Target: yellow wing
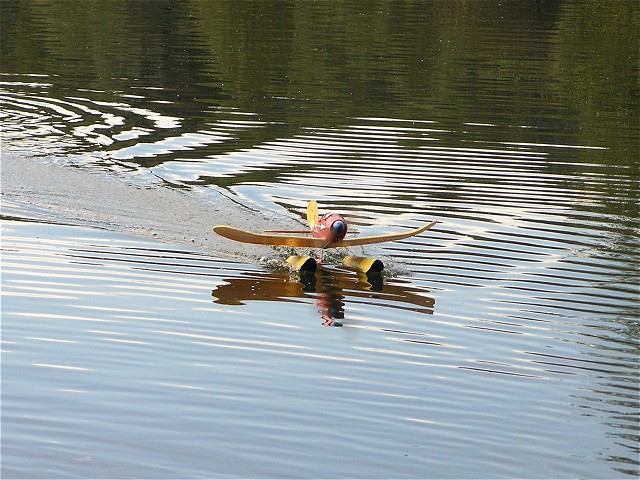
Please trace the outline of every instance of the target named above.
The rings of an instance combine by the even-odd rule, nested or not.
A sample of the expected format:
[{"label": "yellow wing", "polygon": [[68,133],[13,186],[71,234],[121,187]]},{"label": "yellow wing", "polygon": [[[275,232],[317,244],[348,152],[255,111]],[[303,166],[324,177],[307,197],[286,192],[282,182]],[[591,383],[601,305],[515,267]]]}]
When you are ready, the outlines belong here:
[{"label": "yellow wing", "polygon": [[341,242],[331,245],[331,247],[346,247],[364,245],[400,240],[417,235],[433,227],[437,222],[433,221],[421,227],[403,232],[404,233],[396,233],[373,236],[352,238],[343,240]]},{"label": "yellow wing", "polygon": [[327,243],[325,240],[319,238],[269,234],[261,234],[247,231],[227,226],[217,226],[213,228],[214,232],[224,237],[240,242],[256,244],[280,246],[322,248],[347,247],[393,241],[404,239],[417,235],[429,229],[437,223],[434,221],[416,229],[409,230],[402,233],[396,233],[381,235],[348,239],[342,241],[334,244]]},{"label": "yellow wing", "polygon": [[268,234],[261,234],[248,231],[227,226],[217,226],[213,228],[214,232],[222,236],[239,242],[264,245],[296,247],[323,248],[328,246],[326,240],[312,237],[303,237],[286,235]]}]

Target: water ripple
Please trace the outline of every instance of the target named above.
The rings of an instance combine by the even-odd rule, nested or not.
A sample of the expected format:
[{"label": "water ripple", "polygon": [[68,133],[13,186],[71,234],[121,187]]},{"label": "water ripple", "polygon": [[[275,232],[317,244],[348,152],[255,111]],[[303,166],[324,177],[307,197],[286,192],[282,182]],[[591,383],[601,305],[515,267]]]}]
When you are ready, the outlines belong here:
[{"label": "water ripple", "polygon": [[[129,93],[75,92],[51,100],[44,78],[3,84],[3,124],[13,125],[3,135],[12,149],[59,157],[61,163],[114,170],[129,180],[139,174],[194,193],[192,206],[205,201],[212,192],[224,192],[246,209],[270,213],[284,227],[304,224],[306,201],[317,197],[322,209],[339,211],[365,235],[388,233],[438,220],[433,230],[412,239],[352,250],[383,259],[391,272],[381,280],[329,268],[305,278],[130,238],[106,241],[80,229],[50,239],[38,224],[17,225],[5,219],[2,250],[3,354],[17,370],[38,366],[33,382],[50,396],[55,378],[62,379],[56,392],[103,392],[119,386],[121,397],[100,399],[97,406],[125,408],[129,390],[148,398],[158,394],[199,426],[219,417],[228,431],[241,425],[260,439],[281,437],[277,420],[314,427],[357,424],[399,435],[408,427],[423,428],[449,448],[455,443],[449,427],[487,435],[499,426],[508,438],[531,435],[534,442],[549,440],[536,432],[579,417],[589,431],[601,428],[627,451],[635,451],[633,387],[637,384],[637,255],[639,242],[630,204],[636,200],[638,183],[628,166],[607,164],[603,146],[545,140],[535,127],[469,122],[462,124],[370,117],[348,118],[344,125],[287,128],[238,109],[209,108],[197,123],[174,113],[164,91],[150,91],[133,98]],[[366,428],[348,434],[361,447],[369,437]],[[499,414],[523,408],[529,413],[525,419]],[[493,410],[472,410],[484,400]],[[229,448],[240,448],[242,440],[234,436]],[[438,405],[440,392],[452,405]],[[123,389],[119,378],[129,378],[131,385]],[[566,433],[554,430],[552,437],[566,439]],[[523,391],[522,399],[514,402],[513,391]],[[98,198],[87,210],[101,208]],[[370,406],[365,416],[356,406]],[[318,414],[318,398],[326,403]],[[276,260],[290,252],[276,251]],[[217,415],[202,409],[210,404]],[[15,408],[17,396],[7,400]]]}]

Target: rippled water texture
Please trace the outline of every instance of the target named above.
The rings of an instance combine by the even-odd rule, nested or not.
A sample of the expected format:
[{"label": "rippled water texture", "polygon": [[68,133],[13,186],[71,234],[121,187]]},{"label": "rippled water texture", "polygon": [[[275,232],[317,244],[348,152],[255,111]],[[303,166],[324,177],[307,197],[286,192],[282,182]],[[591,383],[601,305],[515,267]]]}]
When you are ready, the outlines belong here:
[{"label": "rippled water texture", "polygon": [[[2,478],[574,478],[622,478],[638,476],[638,178],[638,32],[640,9],[635,2],[519,2],[507,5],[487,2],[189,2],[84,3],[3,1],[0,92],[2,140]],[[436,220],[435,228],[411,239],[327,254],[328,267],[311,274],[292,274],[281,267],[290,251],[237,244],[215,236],[210,227],[222,223],[253,229],[302,227],[307,201],[316,198],[322,211],[339,211],[362,236],[398,232]],[[387,267],[384,275],[361,275],[333,265],[346,253],[381,258]]]}]

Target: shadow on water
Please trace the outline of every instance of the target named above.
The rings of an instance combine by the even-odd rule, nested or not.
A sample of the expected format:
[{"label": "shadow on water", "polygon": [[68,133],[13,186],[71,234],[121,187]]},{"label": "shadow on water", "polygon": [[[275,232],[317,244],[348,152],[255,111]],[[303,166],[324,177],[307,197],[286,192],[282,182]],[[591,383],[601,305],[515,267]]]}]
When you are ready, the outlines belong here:
[{"label": "shadow on water", "polygon": [[342,326],[350,304],[384,305],[390,308],[428,314],[432,314],[435,300],[427,296],[427,292],[414,287],[408,281],[396,280],[392,283],[385,283],[380,272],[366,274],[333,269],[321,268],[313,272],[301,272],[293,274],[266,273],[260,274],[247,274],[239,278],[226,278],[224,284],[217,287],[211,293],[216,298],[215,303],[226,305],[242,305],[248,301],[292,301],[296,299],[311,298],[319,308],[318,312],[325,326]]}]

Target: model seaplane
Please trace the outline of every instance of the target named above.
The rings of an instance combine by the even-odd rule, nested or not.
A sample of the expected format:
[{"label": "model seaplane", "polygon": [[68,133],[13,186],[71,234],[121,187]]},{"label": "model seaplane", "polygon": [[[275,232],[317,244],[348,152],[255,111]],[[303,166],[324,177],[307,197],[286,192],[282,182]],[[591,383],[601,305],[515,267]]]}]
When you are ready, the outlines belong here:
[{"label": "model seaplane", "polygon": [[[329,248],[350,247],[405,239],[419,234],[429,229],[435,225],[436,221],[425,224],[421,227],[400,233],[350,238],[345,238],[348,232],[348,224],[342,216],[335,213],[327,213],[320,217],[316,200],[310,200],[307,209],[307,219],[309,226],[309,230],[268,230],[263,233],[256,233],[228,226],[213,226],[213,231],[222,236],[235,241],[254,244],[303,248],[318,248],[324,250]],[[345,266],[366,273],[380,271],[385,267],[380,260],[364,257],[346,256],[343,262]],[[292,269],[303,271],[314,271],[322,260],[323,254],[319,262],[312,257],[292,255],[286,260]]]}]

